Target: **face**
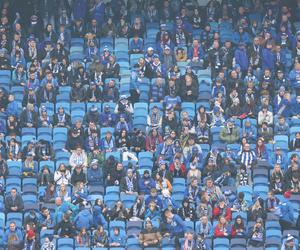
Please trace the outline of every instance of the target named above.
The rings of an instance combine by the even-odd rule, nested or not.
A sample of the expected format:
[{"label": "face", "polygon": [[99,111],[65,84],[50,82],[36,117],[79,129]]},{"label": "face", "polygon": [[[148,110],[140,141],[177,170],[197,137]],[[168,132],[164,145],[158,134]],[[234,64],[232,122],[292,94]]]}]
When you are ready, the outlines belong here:
[{"label": "face", "polygon": [[11,231],[15,231],[16,227],[15,223],[11,223],[9,227]]},{"label": "face", "polygon": [[11,192],[11,196],[16,197],[17,193],[18,192],[14,189],[12,189]]}]

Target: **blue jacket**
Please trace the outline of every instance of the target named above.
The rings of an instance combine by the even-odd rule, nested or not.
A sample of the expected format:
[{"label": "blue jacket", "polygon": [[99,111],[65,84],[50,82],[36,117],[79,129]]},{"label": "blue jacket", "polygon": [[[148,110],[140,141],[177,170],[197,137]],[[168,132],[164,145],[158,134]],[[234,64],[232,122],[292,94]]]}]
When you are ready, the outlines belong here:
[{"label": "blue jacket", "polygon": [[145,201],[145,204],[148,208],[149,203],[152,201],[154,201],[159,208],[163,207],[162,206],[162,199],[158,196],[152,197],[151,195],[147,197]]},{"label": "blue jacket", "polygon": [[233,44],[234,42],[237,46],[238,43],[245,43],[247,44],[251,43],[251,40],[249,35],[248,32],[243,32],[241,35],[239,32],[235,32],[233,35]]},{"label": "blue jacket", "polygon": [[262,51],[262,68],[263,70],[267,69],[271,69],[269,70],[274,71],[275,67],[276,58],[275,55],[270,49],[264,48]]},{"label": "blue jacket", "polygon": [[17,101],[13,101],[13,102],[8,103],[7,108],[7,114],[9,115],[13,115],[17,117],[20,115],[20,111],[18,111],[22,108],[20,108],[18,103]]},{"label": "blue jacket", "polygon": [[248,58],[247,54],[245,49],[243,49],[237,48],[235,51],[234,57],[235,55],[236,64],[239,64],[241,68],[242,71],[246,71],[247,70],[249,65]]},{"label": "blue jacket", "polygon": [[150,192],[151,188],[155,188],[155,180],[154,182],[153,178],[150,177],[146,179],[144,178],[140,178],[139,181],[139,191],[142,193],[146,194],[150,194]]},{"label": "blue jacket", "polygon": [[290,70],[289,77],[289,78],[291,82],[292,87],[296,89],[300,89],[300,71],[298,71],[294,69],[291,72]]},{"label": "blue jacket", "polygon": [[129,50],[138,50],[142,51],[143,49],[143,40],[140,38],[136,41],[133,39],[130,40],[129,46]]},{"label": "blue jacket", "polygon": [[270,158],[270,160],[272,165],[279,164],[283,167],[285,168],[285,167],[287,163],[287,159],[285,153],[282,153],[281,157],[279,159],[279,155],[278,157],[275,153],[273,153]]},{"label": "blue jacket", "polygon": [[283,200],[281,204],[280,202],[280,219],[287,222],[292,223],[294,223],[294,220],[293,207],[290,202],[291,201],[286,200],[284,202]]},{"label": "blue jacket", "polygon": [[82,228],[86,228],[87,230],[91,228],[94,224],[93,221],[93,217],[91,213],[88,209],[84,209],[78,213],[74,219],[74,224],[77,230],[80,230]]},{"label": "blue jacket", "polygon": [[172,235],[170,236],[175,236],[180,235],[186,232],[186,227],[184,222],[179,215],[175,214],[173,217],[171,222],[170,223],[166,223],[166,227],[167,231]]},{"label": "blue jacket", "polygon": [[102,208],[100,206],[96,205],[93,208],[93,221],[94,225],[96,228],[100,225],[104,226],[103,227],[107,229],[108,227],[107,223],[102,213]]},{"label": "blue jacket", "polygon": [[111,235],[109,239],[109,243],[111,244],[112,243],[120,243],[120,246],[123,247],[125,246],[125,242],[126,236],[124,231],[122,230],[119,231],[121,232],[117,235],[116,235],[112,232],[110,232],[110,236]]},{"label": "blue jacket", "polygon": [[87,179],[89,184],[92,184],[103,185],[103,172],[102,167],[101,169],[98,165],[97,169],[93,169],[92,167],[88,168],[87,175]]},{"label": "blue jacket", "polygon": [[[199,59],[204,59],[204,56],[205,54],[203,49],[202,46],[201,47],[199,43],[198,56]],[[189,49],[187,54],[188,58],[188,59],[192,59],[193,58],[193,54],[194,48],[192,45]]]},{"label": "blue jacket", "polygon": [[7,245],[9,236],[13,233],[14,233],[17,235],[18,239],[18,241],[15,241],[14,244],[16,245],[20,244],[23,240],[23,235],[22,231],[18,228],[16,228],[14,232],[13,232],[8,228],[5,232],[3,238],[3,244],[6,246]]},{"label": "blue jacket", "polygon": [[293,100],[292,98],[292,105],[291,103],[292,109],[292,115],[295,116],[300,114],[300,102],[296,102],[298,101],[294,98]]},{"label": "blue jacket", "polygon": [[149,218],[151,222],[160,221],[161,219],[161,214],[157,209],[153,211],[152,211],[149,209],[147,209],[147,210],[144,217],[145,219]]},{"label": "blue jacket", "polygon": [[87,10],[88,2],[87,0],[75,0],[73,6],[73,13],[74,19],[80,19],[80,18],[84,19],[86,15]]}]

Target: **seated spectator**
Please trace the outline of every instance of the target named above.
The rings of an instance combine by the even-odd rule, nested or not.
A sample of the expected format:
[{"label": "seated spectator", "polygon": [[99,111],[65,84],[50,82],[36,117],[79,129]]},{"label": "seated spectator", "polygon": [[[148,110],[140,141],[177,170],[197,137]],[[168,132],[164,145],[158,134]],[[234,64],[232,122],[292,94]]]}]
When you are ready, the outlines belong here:
[{"label": "seated spectator", "polygon": [[171,196],[170,192],[167,188],[163,188],[161,192],[162,196],[162,201],[163,207],[162,205],[162,210],[169,209],[172,211],[176,211],[177,207],[174,200]]},{"label": "seated spectator", "polygon": [[222,217],[224,216],[227,222],[230,222],[231,220],[231,213],[230,208],[226,207],[226,203],[224,199],[220,198],[222,199],[219,199],[219,204],[214,207],[213,212],[214,219],[218,220],[220,217],[221,215]]},{"label": "seated spectator", "polygon": [[73,187],[77,187],[80,183],[84,183],[85,184],[87,180],[86,178],[86,174],[84,172],[83,167],[79,166],[81,165],[76,165],[74,169],[73,170],[71,177],[71,185],[72,183]]},{"label": "seated spectator", "polygon": [[186,168],[184,164],[179,157],[175,157],[174,162],[170,164],[169,169],[170,173],[174,176],[172,177],[179,178],[184,178],[186,175]]},{"label": "seated spectator", "polygon": [[104,77],[107,78],[118,78],[120,77],[119,72],[120,74],[120,67],[118,63],[117,64],[116,59],[114,55],[111,55],[107,64],[105,65],[104,70]]},{"label": "seated spectator", "polygon": [[50,241],[49,237],[45,237],[44,242],[41,246],[41,250],[55,249],[55,245],[54,244],[52,241]]},{"label": "seated spectator", "polygon": [[27,249],[38,249],[38,243],[36,237],[36,233],[31,229],[27,231],[25,237],[24,248]]},{"label": "seated spectator", "polygon": [[118,227],[114,227],[113,230],[110,235],[109,244],[110,247],[124,247],[125,245],[125,235],[123,231]]},{"label": "seated spectator", "polygon": [[231,209],[232,212],[246,212],[248,211],[248,207],[247,200],[246,202],[244,198],[245,194],[243,192],[239,192],[238,195],[237,199],[235,200]]},{"label": "seated spectator", "polygon": [[77,146],[75,151],[71,154],[69,161],[69,163],[73,170],[76,168],[74,167],[79,167],[83,169],[86,169],[87,167],[87,155],[84,150],[83,150],[81,146]]},{"label": "seated spectator", "polygon": [[75,82],[74,86],[71,91],[70,95],[71,101],[76,102],[84,102],[86,97],[86,90],[82,85],[81,81],[78,78]]},{"label": "seated spectator", "polygon": [[122,178],[120,184],[120,192],[125,194],[136,195],[138,194],[138,183],[136,177],[133,176],[133,171],[132,169],[128,169],[127,171],[127,175]]},{"label": "seated spectator", "polygon": [[142,131],[138,129],[137,129],[133,135],[132,138],[131,147],[132,145],[132,151],[136,153],[138,153],[144,151],[145,151],[145,147],[146,139]]},{"label": "seated spectator", "polygon": [[224,216],[220,216],[219,219],[219,221],[215,228],[214,232],[214,236],[217,238],[222,237],[230,237],[231,235],[231,231],[225,217]]},{"label": "seated spectator", "polygon": [[36,147],[36,156],[39,161],[49,161],[53,160],[54,153],[51,144],[49,142],[43,139],[40,139]]},{"label": "seated spectator", "polygon": [[270,142],[273,138],[273,131],[272,127],[268,126],[267,122],[263,122],[261,128],[258,129],[258,135],[263,138],[265,142]]},{"label": "seated spectator", "polygon": [[57,185],[59,185],[63,184],[68,185],[71,179],[71,174],[69,170],[66,167],[64,163],[61,163],[58,168],[55,172],[54,176],[54,180]]},{"label": "seated spectator", "polygon": [[15,138],[11,138],[7,143],[7,149],[6,147],[7,156],[7,160],[10,161],[21,161],[22,152],[21,151],[21,146],[19,142],[17,142]]},{"label": "seated spectator", "polygon": [[265,145],[264,140],[263,138],[259,138],[257,141],[256,148],[256,155],[258,160],[268,160],[268,153]]},{"label": "seated spectator", "polygon": [[8,212],[20,212],[24,209],[24,205],[23,200],[21,196],[18,192],[16,188],[12,188],[9,194],[6,195],[5,200],[5,211]]},{"label": "seated spectator", "polygon": [[182,47],[177,47],[175,53],[175,57],[177,62],[185,62],[187,59],[187,54],[186,50]]},{"label": "seated spectator", "polygon": [[282,147],[277,146],[276,148],[275,146],[275,151],[271,156],[270,158],[271,162],[272,165],[279,164],[283,166],[283,168],[285,168],[287,164],[287,160],[284,152],[281,148]]},{"label": "seated spectator", "polygon": [[226,127],[222,128],[222,130],[220,132],[220,139],[225,142],[229,144],[231,144],[237,142],[240,136],[239,131],[239,129],[235,126],[234,121],[233,119],[229,119],[227,122]]},{"label": "seated spectator", "polygon": [[97,247],[106,247],[108,244],[108,237],[107,233],[104,229],[102,225],[101,225],[94,231],[93,236],[93,245]]},{"label": "seated spectator", "polygon": [[56,224],[54,231],[54,235],[58,235],[59,232],[59,236],[62,237],[72,238],[76,236],[76,231],[74,225],[70,220],[70,216],[68,214],[64,214],[63,217],[63,218],[60,222]]},{"label": "seated spectator", "polygon": [[67,114],[62,106],[59,106],[57,113],[55,113],[53,119],[53,123],[55,127],[63,127],[70,128],[71,124],[71,119],[69,114]]},{"label": "seated spectator", "polygon": [[136,54],[143,53],[143,39],[139,38],[138,35],[139,34],[135,34],[131,40],[130,39],[129,46],[129,53],[132,54]]},{"label": "seated spectator", "polygon": [[209,237],[211,237],[213,232],[213,228],[211,222],[209,221],[207,216],[204,215],[200,217],[198,216],[200,218],[200,222],[201,223],[197,224],[196,233],[197,231],[200,235],[202,234],[204,238]]},{"label": "seated spectator", "polygon": [[291,140],[290,145],[290,149],[296,151],[300,150],[300,132],[297,132],[294,139]]},{"label": "seated spectator", "polygon": [[56,196],[55,191],[55,185],[51,183],[47,185],[44,196],[41,197],[41,201],[42,200],[46,203],[54,203],[55,201]]},{"label": "seated spectator", "polygon": [[39,185],[42,186],[48,186],[49,184],[54,182],[54,177],[53,172],[52,174],[48,166],[46,165],[44,165],[41,169],[39,174],[38,181]]},{"label": "seated spectator", "polygon": [[69,194],[68,186],[64,185],[66,184],[62,184],[57,188],[56,197],[62,198],[60,199],[64,202],[70,202],[71,200],[70,194],[71,196],[70,192]]},{"label": "seated spectator", "polygon": [[97,84],[97,83],[92,81],[91,83],[90,81],[90,87],[87,89],[86,96],[88,102],[100,102],[102,99],[102,92],[98,85]]},{"label": "seated spectator", "polygon": [[129,216],[131,221],[143,221],[146,209],[145,202],[145,200],[141,197],[138,196],[135,202],[130,209]]},{"label": "seated spectator", "polygon": [[180,215],[183,220],[188,221],[194,221],[196,217],[195,209],[191,205],[188,198],[185,198],[182,202],[182,207],[177,210],[177,214]]},{"label": "seated spectator", "polygon": [[231,235],[232,237],[236,237],[241,238],[246,237],[246,233],[247,234],[243,219],[242,218],[240,215],[238,215],[235,220],[233,226],[232,224]]},{"label": "seated spectator", "polygon": [[140,244],[144,247],[159,247],[162,239],[161,234],[159,230],[153,228],[152,221],[151,223],[150,219],[147,219],[145,225],[145,229],[143,229],[139,236],[139,240]]},{"label": "seated spectator", "polygon": [[292,249],[292,250],[297,249],[296,242],[297,242],[295,238],[291,234],[287,234],[287,235],[283,240],[281,247],[281,250],[285,250]]},{"label": "seated spectator", "polygon": [[37,114],[34,110],[34,105],[30,103],[28,103],[26,107],[27,108],[23,110],[20,116],[20,126],[23,127],[28,127],[30,128],[35,127],[37,126],[37,122],[38,118]]},{"label": "seated spectator", "polygon": [[261,111],[258,112],[258,125],[263,126],[261,125],[265,122],[268,126],[272,126],[273,122],[273,113],[270,111],[269,111],[267,106],[263,106]]},{"label": "seated spectator", "polygon": [[260,218],[259,217],[256,221],[255,226],[254,224],[253,230],[250,234],[249,245],[255,247],[261,247],[264,245],[265,237],[265,232],[263,226],[263,220]]},{"label": "seated spectator", "polygon": [[23,163],[22,169],[22,173],[24,177],[36,177],[38,172],[38,165],[36,161],[34,161],[34,154],[30,152],[29,152],[26,157],[25,161]]},{"label": "seated spectator", "polygon": [[22,229],[19,229],[14,221],[13,221],[9,224],[9,228],[7,229],[6,230],[4,234],[3,239],[4,246],[5,246],[9,249],[20,249],[22,248],[23,240],[23,234],[21,230]]},{"label": "seated spectator", "polygon": [[274,130],[274,135],[287,135],[288,137],[289,133],[289,126],[286,121],[284,117],[279,117],[278,122],[276,122]]},{"label": "seated spectator", "polygon": [[116,115],[110,111],[110,106],[105,104],[103,112],[100,115],[100,123],[102,127],[115,127],[116,117]]},{"label": "seated spectator", "polygon": [[139,179],[139,192],[143,194],[150,194],[151,189],[154,188],[155,188],[155,182],[151,176],[150,175],[149,170],[145,170],[142,177],[140,178]]},{"label": "seated spectator", "polygon": [[103,185],[103,169],[99,166],[98,161],[98,159],[93,159],[90,164],[87,173],[87,181],[89,185]]},{"label": "seated spectator", "polygon": [[263,202],[262,198],[258,197],[257,197],[253,204],[251,208],[249,208],[249,212],[248,217],[250,220],[255,221],[258,219],[264,219],[265,217],[265,211]]},{"label": "seated spectator", "polygon": [[[146,210],[144,218],[147,220],[150,219],[151,222],[160,222],[161,220],[161,213],[160,211],[161,207],[162,206],[158,207],[158,203],[157,203],[153,200],[149,202],[147,206],[148,206]],[[161,205],[162,205],[162,201],[160,200],[161,201]]]},{"label": "seated spectator", "polygon": [[105,152],[111,152],[115,151],[115,141],[110,131],[107,131],[104,138],[101,139],[101,150]]}]

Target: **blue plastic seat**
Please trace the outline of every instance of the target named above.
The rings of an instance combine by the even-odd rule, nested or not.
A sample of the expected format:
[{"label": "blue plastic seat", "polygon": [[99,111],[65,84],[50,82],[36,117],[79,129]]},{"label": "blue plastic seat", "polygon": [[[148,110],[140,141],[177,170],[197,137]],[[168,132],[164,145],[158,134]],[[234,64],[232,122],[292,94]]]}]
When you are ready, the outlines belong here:
[{"label": "blue plastic seat", "polygon": [[[44,166],[48,166],[49,169],[51,173],[54,173],[55,168],[54,161],[40,161],[39,164],[39,168],[40,172],[42,170]],[[56,153],[56,158],[57,160],[61,160],[61,158],[58,158]],[[62,153],[67,153],[65,152],[59,152]],[[69,159],[68,157],[67,161]]]},{"label": "blue plastic seat", "polygon": [[119,195],[115,194],[108,194],[110,195],[105,195],[104,198],[104,202],[107,206],[108,208],[112,208],[119,199]]},{"label": "blue plastic seat", "polygon": [[57,241],[58,250],[59,249],[63,249],[70,248],[74,249],[74,240],[70,238],[59,238]]},{"label": "blue plastic seat", "polygon": [[213,242],[214,246],[214,250],[216,247],[223,247],[224,249],[228,249],[229,247],[229,240],[226,238],[215,238]]},{"label": "blue plastic seat", "polygon": [[136,200],[137,196],[136,195],[132,195],[122,194],[120,196],[121,201],[122,201],[125,208],[130,209],[132,207]]},{"label": "blue plastic seat", "polygon": [[120,190],[119,186],[109,186],[107,187],[106,188],[106,195],[112,194],[116,194],[118,195],[120,194]]},{"label": "blue plastic seat", "polygon": [[71,114],[71,118],[72,124],[75,124],[78,120],[83,121],[84,115],[85,115],[85,111],[79,110],[75,111],[74,110]]},{"label": "blue plastic seat", "polygon": [[6,224],[6,228],[8,228],[10,223],[13,222],[15,222],[17,227],[21,228],[23,225],[23,214],[18,212],[9,212],[8,214],[7,212]]},{"label": "blue plastic seat", "polygon": [[85,103],[80,103],[74,102],[76,103],[72,102],[71,105],[71,112],[77,111],[81,111],[85,112],[86,111],[86,107]]}]

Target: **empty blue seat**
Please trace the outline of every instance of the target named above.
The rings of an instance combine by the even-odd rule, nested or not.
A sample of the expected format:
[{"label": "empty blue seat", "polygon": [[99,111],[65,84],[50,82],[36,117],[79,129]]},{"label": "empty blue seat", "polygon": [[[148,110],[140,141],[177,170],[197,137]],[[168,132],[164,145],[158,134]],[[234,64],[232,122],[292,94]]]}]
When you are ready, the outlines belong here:
[{"label": "empty blue seat", "polygon": [[74,240],[69,238],[59,238],[57,241],[57,245],[59,249],[74,248]]}]

